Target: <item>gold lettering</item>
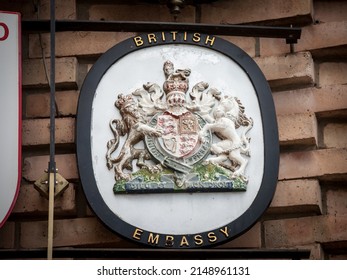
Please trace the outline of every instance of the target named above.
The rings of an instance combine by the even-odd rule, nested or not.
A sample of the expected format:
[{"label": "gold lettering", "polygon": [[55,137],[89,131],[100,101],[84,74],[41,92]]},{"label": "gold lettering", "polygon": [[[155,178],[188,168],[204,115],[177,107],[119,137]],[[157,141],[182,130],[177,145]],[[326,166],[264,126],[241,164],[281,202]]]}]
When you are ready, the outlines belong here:
[{"label": "gold lettering", "polygon": [[144,44],[142,37],[138,36],[133,38],[135,42],[135,45],[138,47]]},{"label": "gold lettering", "polygon": [[176,41],[176,34],[179,32],[177,31],[171,31],[173,41]]},{"label": "gold lettering", "polygon": [[212,243],[217,241],[217,238],[214,232],[209,232],[207,236],[208,236],[210,242]]},{"label": "gold lettering", "polygon": [[172,247],[174,243],[174,236],[167,235],[166,237],[166,241],[165,245],[168,247]]},{"label": "gold lettering", "polygon": [[154,244],[158,244],[159,242],[159,236],[161,235],[157,234],[156,233],[155,237],[153,233],[149,233],[148,242],[149,243]]},{"label": "gold lettering", "polygon": [[148,39],[149,44],[150,43],[154,42],[155,44],[157,41],[155,34],[152,33],[147,35]]},{"label": "gold lettering", "polygon": [[203,240],[201,235],[196,235],[194,236],[195,244],[198,245],[202,245],[203,244]]},{"label": "gold lettering", "polygon": [[188,40],[187,39],[187,32],[184,32],[184,41]]},{"label": "gold lettering", "polygon": [[201,37],[200,33],[194,33],[193,36],[192,40],[197,43],[200,42],[201,38]]},{"label": "gold lettering", "polygon": [[141,239],[141,235],[143,234],[143,230],[142,230],[138,228],[136,228],[133,234],[133,238],[139,240]]},{"label": "gold lettering", "polygon": [[206,46],[209,42],[211,47],[212,46],[213,46],[215,39],[215,37],[210,38],[210,36],[207,36],[206,40],[205,41]]},{"label": "gold lettering", "polygon": [[221,227],[220,232],[221,232],[227,237],[229,237],[228,229],[226,225],[223,230]]},{"label": "gold lettering", "polygon": [[180,245],[181,247],[184,246],[188,246],[189,248],[189,244],[187,238],[184,236],[183,235],[181,241]]},{"label": "gold lettering", "polygon": [[165,33],[164,32],[160,32],[162,33],[162,40],[165,41],[166,41]]}]

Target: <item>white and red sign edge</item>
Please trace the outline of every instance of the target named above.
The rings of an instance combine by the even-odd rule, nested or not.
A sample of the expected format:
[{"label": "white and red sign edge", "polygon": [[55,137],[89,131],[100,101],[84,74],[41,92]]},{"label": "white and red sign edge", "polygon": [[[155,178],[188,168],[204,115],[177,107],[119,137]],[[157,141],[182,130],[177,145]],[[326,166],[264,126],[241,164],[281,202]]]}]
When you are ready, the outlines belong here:
[{"label": "white and red sign edge", "polygon": [[[21,178],[21,162],[22,158],[21,147],[22,142],[21,141],[22,135],[21,131],[22,127],[22,64],[21,59],[22,55],[21,44],[21,17],[20,13],[14,12],[0,11],[0,28],[2,29],[0,33],[0,43],[6,41],[11,36],[15,36],[16,46],[9,47],[17,52],[16,63],[17,79],[17,83],[12,86],[16,89],[12,90],[18,95],[12,97],[17,100],[17,108],[12,108],[18,112],[17,115],[18,119],[14,121],[17,128],[17,133],[8,135],[4,130],[1,137],[9,137],[18,144],[13,146],[15,146],[17,150],[12,149],[17,155],[17,159],[2,158],[2,162],[0,170],[0,188],[1,196],[6,198],[11,203],[3,203],[6,205],[0,205],[0,228],[3,226],[10,215],[14,207],[19,193]],[[9,65],[1,65],[0,61],[0,71],[1,75],[5,74]],[[9,16],[17,17],[12,21],[16,24],[6,22],[3,20]],[[6,92],[1,92],[1,83],[0,86],[0,102],[1,99],[5,100],[6,96],[5,97]],[[12,183],[8,184],[7,177],[9,181],[11,177],[17,183],[16,184]],[[6,124],[10,126],[13,122],[9,119],[6,119]],[[8,146],[0,144],[0,149],[8,149]],[[1,125],[0,129],[6,129],[5,125]],[[10,173],[5,172],[12,168]],[[16,180],[11,176],[17,176]],[[6,93],[11,95],[12,92]],[[6,165],[8,169],[4,169]],[[4,75],[6,80],[6,73],[5,75]],[[0,143],[2,142],[0,138]]]}]

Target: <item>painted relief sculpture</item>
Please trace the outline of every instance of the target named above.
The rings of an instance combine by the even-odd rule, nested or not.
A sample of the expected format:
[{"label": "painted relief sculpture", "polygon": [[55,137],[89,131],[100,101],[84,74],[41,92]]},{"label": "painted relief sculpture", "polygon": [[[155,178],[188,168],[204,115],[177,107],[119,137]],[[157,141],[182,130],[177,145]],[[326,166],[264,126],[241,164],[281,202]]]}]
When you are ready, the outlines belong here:
[{"label": "painted relief sculpture", "polygon": [[[115,175],[114,193],[182,192],[225,191],[246,191],[248,179],[245,173],[250,154],[250,139],[247,135],[253,126],[253,120],[246,116],[244,107],[239,99],[221,92],[214,88],[209,88],[209,84],[205,82],[200,82],[193,86],[189,93],[189,77],[191,73],[190,69],[175,69],[172,62],[166,61],[163,68],[165,79],[162,87],[155,83],[148,83],[128,95],[120,94],[114,105],[119,111],[121,119],[111,119],[110,126],[114,138],[108,141],[107,146],[106,160],[108,170],[114,169]],[[120,147],[120,143],[125,143]]]}]

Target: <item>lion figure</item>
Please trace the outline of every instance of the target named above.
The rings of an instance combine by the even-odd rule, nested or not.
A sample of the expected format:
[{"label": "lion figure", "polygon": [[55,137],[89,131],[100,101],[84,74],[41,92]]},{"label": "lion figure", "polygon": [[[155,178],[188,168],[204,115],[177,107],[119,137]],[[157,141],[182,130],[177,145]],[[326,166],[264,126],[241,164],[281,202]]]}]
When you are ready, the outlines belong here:
[{"label": "lion figure", "polygon": [[[126,95],[120,94],[114,105],[119,109],[122,119],[114,119],[110,121],[110,127],[114,135],[114,139],[108,140],[107,147],[106,160],[108,169],[114,167],[116,180],[125,180],[127,181],[131,179],[131,174],[127,173],[124,173],[124,169],[133,170],[132,161],[137,158],[137,166],[140,168],[145,168],[152,172],[159,172],[161,169],[160,165],[153,166],[145,163],[145,160],[150,160],[151,158],[148,152],[144,149],[140,149],[133,147],[138,143],[143,140],[145,135],[148,135],[157,137],[161,136],[161,132],[147,125],[140,112],[137,100],[132,94]],[[116,158],[112,158],[112,153],[116,151],[119,145],[120,137],[128,135],[124,144]]]}]

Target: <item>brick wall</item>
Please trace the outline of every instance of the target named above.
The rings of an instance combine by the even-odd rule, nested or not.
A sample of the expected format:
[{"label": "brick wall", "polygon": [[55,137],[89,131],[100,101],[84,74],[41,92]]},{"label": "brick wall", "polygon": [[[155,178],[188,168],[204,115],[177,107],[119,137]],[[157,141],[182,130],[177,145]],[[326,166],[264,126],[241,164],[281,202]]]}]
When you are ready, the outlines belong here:
[{"label": "brick wall", "polygon": [[[281,26],[302,26],[302,37],[290,53],[290,46],[281,39],[248,38],[244,37],[224,37],[240,47],[253,57],[264,73],[272,89],[278,119],[281,150],[279,179],[275,196],[269,209],[256,225],[240,237],[222,246],[224,248],[307,248],[311,250],[311,259],[347,259],[347,36],[347,2],[339,1],[282,0],[276,1],[221,0],[197,6],[186,6],[178,17],[179,22],[222,24],[255,24]],[[125,248],[139,246],[123,240],[103,226],[88,207],[82,191],[76,165],[75,144],[75,118],[79,90],[89,68],[98,57],[113,45],[136,33],[70,32],[56,33],[56,100],[58,111],[56,122],[56,160],[59,173],[69,181],[68,189],[56,199],[55,212],[54,245],[58,247],[81,246],[111,247]],[[19,197],[12,214],[0,232],[0,248],[44,248],[47,243],[47,200],[36,191],[33,184],[45,171],[49,158],[49,86],[44,69],[42,55],[49,56],[49,34],[25,34],[23,36],[23,161],[22,182]],[[166,6],[148,4],[128,5],[123,1],[95,1],[70,1],[56,1],[56,19],[127,20],[174,21]],[[49,0],[41,0],[39,6],[34,7],[31,1],[1,1],[0,10],[20,11],[24,19],[49,18]],[[50,59],[46,59],[48,70]]]}]

